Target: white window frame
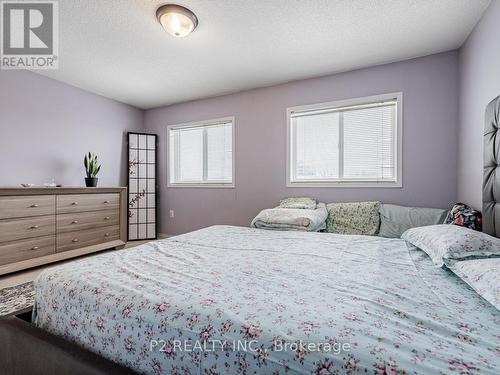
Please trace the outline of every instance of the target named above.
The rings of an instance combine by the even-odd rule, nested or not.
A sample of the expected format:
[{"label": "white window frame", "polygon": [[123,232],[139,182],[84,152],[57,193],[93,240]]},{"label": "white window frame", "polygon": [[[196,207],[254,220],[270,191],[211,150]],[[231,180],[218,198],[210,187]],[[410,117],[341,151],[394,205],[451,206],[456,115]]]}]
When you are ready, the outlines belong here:
[{"label": "white window frame", "polygon": [[[183,187],[222,188],[235,188],[235,117],[233,116],[226,117],[199,121],[172,125],[168,125],[166,130],[167,134],[167,187]],[[218,181],[188,182],[177,183],[170,180],[170,136],[171,130],[174,130],[182,128],[201,128],[224,123],[227,123],[231,121],[232,131],[232,171],[231,182]],[[206,173],[205,169],[207,168],[207,156],[205,153],[203,156],[204,169],[204,173]],[[203,149],[207,150],[206,145]],[[206,138],[205,136],[204,142],[206,142]]]},{"label": "white window frame", "polygon": [[[357,98],[309,105],[289,107],[287,111],[286,151],[287,155],[286,160],[286,187],[328,187],[351,188],[402,188],[402,136],[403,128],[402,124],[403,120],[403,96],[402,92],[395,92],[384,94]],[[385,102],[392,100],[396,100],[396,119],[397,123],[394,130],[394,148],[395,176],[394,180],[388,181],[384,181],[365,179],[366,180],[354,179],[350,180],[346,179],[330,179],[320,180],[316,179],[308,181],[302,179],[298,181],[293,178],[294,169],[293,161],[295,156],[293,146],[296,140],[291,138],[293,138],[291,122],[292,118],[292,114],[297,113],[311,111],[323,111],[321,110],[334,111],[337,109],[343,109],[353,106],[372,105],[378,102]],[[343,149],[343,139],[340,139],[339,150]],[[342,158],[342,154],[338,157]]]}]

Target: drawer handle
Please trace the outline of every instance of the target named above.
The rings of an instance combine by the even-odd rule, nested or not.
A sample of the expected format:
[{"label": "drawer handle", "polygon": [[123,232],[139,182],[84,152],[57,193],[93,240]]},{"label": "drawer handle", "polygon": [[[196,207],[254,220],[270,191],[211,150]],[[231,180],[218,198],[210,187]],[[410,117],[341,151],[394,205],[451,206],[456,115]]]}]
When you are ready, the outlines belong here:
[{"label": "drawer handle", "polygon": [[105,220],[110,220],[110,217],[108,216],[103,219]]},{"label": "drawer handle", "polygon": [[33,250],[37,250],[40,248],[38,246],[34,246],[30,249]]},{"label": "drawer handle", "polygon": [[33,208],[35,208],[39,206],[38,204],[32,204],[28,207]]},{"label": "drawer handle", "polygon": [[104,203],[105,204],[109,204],[110,203],[109,200],[105,200]]},{"label": "drawer handle", "polygon": [[74,243],[78,242],[79,240],[76,238],[75,238],[71,241]]},{"label": "drawer handle", "polygon": [[34,225],[29,228],[31,229],[37,229],[40,227],[38,225]]},{"label": "drawer handle", "polygon": [[78,222],[79,221],[75,220],[70,223],[72,224],[78,224]]},{"label": "drawer handle", "polygon": [[78,202],[73,202],[70,204],[74,206],[78,205]]},{"label": "drawer handle", "polygon": [[109,233],[105,233],[105,237],[109,237],[110,234]]}]

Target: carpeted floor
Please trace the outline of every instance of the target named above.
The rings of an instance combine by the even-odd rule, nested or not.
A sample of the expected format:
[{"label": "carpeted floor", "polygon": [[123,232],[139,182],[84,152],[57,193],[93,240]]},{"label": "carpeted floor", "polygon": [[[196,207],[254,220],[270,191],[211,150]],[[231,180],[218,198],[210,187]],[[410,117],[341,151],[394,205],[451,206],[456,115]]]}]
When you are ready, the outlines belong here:
[{"label": "carpeted floor", "polygon": [[0,317],[5,316],[12,315],[28,311],[33,307],[34,295],[33,282],[28,282],[16,286],[0,289]]}]

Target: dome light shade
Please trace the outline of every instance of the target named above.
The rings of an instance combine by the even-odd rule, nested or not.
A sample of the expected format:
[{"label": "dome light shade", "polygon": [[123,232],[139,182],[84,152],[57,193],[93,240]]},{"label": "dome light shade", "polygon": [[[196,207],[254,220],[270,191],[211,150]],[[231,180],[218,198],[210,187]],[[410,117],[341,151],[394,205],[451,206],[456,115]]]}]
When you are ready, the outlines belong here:
[{"label": "dome light shade", "polygon": [[184,37],[190,34],[198,25],[198,20],[195,14],[187,8],[174,4],[167,4],[158,8],[156,14],[158,20],[166,32],[175,37]]}]

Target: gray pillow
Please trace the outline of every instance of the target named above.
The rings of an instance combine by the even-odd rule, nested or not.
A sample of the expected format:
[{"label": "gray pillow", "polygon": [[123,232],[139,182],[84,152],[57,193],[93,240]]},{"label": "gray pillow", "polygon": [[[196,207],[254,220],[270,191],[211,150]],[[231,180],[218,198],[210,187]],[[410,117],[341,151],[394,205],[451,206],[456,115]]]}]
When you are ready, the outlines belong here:
[{"label": "gray pillow", "polygon": [[380,219],[380,223],[379,236],[390,238],[400,238],[403,233],[407,230],[416,227],[440,224],[444,223],[449,210],[432,208],[407,207],[390,204],[382,204],[379,209]]}]

